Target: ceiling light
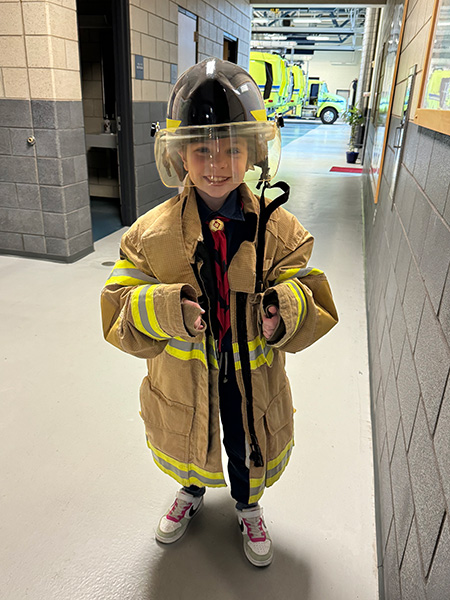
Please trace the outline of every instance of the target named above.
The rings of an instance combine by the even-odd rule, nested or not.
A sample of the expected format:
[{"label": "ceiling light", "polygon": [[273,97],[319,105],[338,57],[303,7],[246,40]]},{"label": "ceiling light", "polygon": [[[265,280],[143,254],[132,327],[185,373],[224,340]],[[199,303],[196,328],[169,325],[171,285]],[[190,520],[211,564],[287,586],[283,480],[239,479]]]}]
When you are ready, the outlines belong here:
[{"label": "ceiling light", "polygon": [[298,44],[294,41],[284,41],[262,40],[251,40],[251,47],[256,48],[283,48],[296,46]]},{"label": "ceiling light", "polygon": [[265,39],[276,41],[275,40],[281,41],[286,40],[288,39],[286,35],[276,34],[264,34]]},{"label": "ceiling light", "polygon": [[306,39],[312,41],[328,41],[331,39],[327,36],[315,35],[310,35],[312,36],[307,36]]}]

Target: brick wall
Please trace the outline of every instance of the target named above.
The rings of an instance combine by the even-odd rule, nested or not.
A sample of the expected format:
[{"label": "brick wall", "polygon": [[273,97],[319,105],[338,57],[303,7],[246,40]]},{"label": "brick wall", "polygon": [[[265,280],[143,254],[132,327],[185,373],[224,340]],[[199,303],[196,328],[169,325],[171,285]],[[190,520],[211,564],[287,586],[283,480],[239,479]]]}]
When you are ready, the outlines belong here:
[{"label": "brick wall", "polygon": [[[364,183],[367,295],[371,373],[371,388],[378,498],[379,557],[384,583],[381,596],[389,600],[445,600],[450,590],[450,572],[448,568],[450,541],[448,514],[450,506],[450,280],[450,176],[446,166],[450,161],[450,137],[408,123],[395,197],[389,195],[394,155],[393,138],[398,125],[409,68],[417,63],[418,74],[412,105],[412,118],[417,104],[432,7],[426,0],[412,0],[409,4],[394,99],[394,112],[391,122],[378,204],[374,206],[372,186],[367,176]],[[369,123],[365,168],[369,170],[375,125]]]}]

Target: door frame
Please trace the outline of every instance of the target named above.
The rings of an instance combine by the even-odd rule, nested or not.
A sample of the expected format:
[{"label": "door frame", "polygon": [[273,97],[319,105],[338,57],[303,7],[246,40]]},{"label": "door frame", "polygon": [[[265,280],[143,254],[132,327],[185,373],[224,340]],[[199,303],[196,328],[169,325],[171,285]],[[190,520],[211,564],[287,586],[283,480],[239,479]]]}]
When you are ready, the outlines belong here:
[{"label": "door frame", "polygon": [[[400,58],[402,51],[404,30],[407,17],[409,0],[404,0],[401,26],[399,36],[398,44],[394,66],[392,83],[390,91],[389,101],[384,134],[382,146],[380,163],[379,168],[378,178],[374,192],[374,203],[377,204],[378,202],[380,192],[388,138],[393,106],[395,92],[396,90],[397,77]],[[378,75],[380,78],[382,69],[381,68]],[[386,43],[386,54],[387,52],[387,41]],[[377,86],[378,88],[379,81],[377,81]],[[378,110],[376,106],[374,110]]]},{"label": "door frame", "polygon": [[121,219],[124,225],[131,225],[137,218],[135,171],[134,164],[134,146],[133,123],[131,68],[130,16],[129,0],[112,0],[113,8],[113,33],[115,41],[115,71],[117,114],[117,139],[119,170],[120,202]]}]

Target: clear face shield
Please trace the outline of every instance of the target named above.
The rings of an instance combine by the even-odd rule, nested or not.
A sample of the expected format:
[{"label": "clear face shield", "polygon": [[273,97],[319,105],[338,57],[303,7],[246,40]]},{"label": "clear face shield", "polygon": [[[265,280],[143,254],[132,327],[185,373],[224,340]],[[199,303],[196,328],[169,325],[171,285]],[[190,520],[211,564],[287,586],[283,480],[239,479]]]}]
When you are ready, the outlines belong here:
[{"label": "clear face shield", "polygon": [[269,181],[274,177],[278,169],[281,152],[281,137],[278,125],[272,121],[243,122],[220,125],[170,128],[158,131],[155,138],[155,157],[158,170],[162,181],[167,187],[194,186],[215,192],[226,191],[227,187],[235,187],[244,181],[248,182]]}]

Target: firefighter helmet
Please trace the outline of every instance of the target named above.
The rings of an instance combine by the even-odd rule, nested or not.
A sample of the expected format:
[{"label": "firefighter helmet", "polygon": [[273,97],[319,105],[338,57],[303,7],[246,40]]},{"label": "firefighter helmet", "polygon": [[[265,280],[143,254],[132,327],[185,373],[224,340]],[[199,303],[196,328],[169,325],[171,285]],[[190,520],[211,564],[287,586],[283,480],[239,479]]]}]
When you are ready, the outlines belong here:
[{"label": "firefighter helmet", "polygon": [[221,152],[225,149],[229,157],[228,173],[237,184],[242,182],[242,169],[235,168],[237,161],[235,154],[237,142],[246,144],[247,160],[245,180],[269,181],[275,176],[280,159],[281,139],[277,122],[267,120],[263,99],[258,87],[249,74],[236,64],[214,58],[208,58],[190,68],[181,75],[174,86],[168,104],[166,128],[157,131],[155,142],[155,158],[160,176],[165,186],[172,187],[191,184],[185,168],[184,154],[189,144],[195,144],[201,149],[204,166],[212,172]]}]

